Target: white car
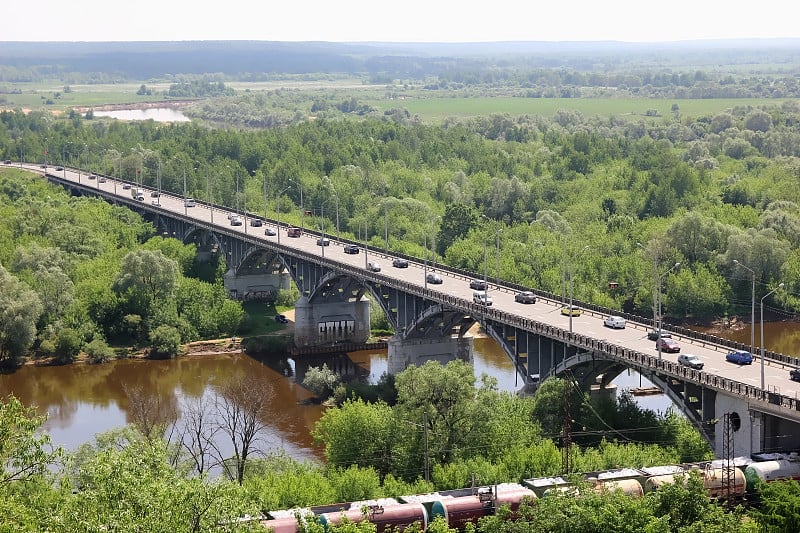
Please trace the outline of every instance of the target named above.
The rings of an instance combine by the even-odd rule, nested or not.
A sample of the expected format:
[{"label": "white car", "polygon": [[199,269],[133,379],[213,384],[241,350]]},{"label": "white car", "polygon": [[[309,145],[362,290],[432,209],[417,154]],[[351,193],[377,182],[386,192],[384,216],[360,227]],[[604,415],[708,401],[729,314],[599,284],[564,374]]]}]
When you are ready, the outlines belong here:
[{"label": "white car", "polygon": [[697,355],[689,354],[682,354],[678,356],[677,360],[679,364],[690,367],[697,370],[702,370],[704,366],[703,362]]},{"label": "white car", "polygon": [[603,325],[607,327],[617,329],[624,329],[626,326],[626,321],[623,317],[617,316],[609,316],[604,319]]}]

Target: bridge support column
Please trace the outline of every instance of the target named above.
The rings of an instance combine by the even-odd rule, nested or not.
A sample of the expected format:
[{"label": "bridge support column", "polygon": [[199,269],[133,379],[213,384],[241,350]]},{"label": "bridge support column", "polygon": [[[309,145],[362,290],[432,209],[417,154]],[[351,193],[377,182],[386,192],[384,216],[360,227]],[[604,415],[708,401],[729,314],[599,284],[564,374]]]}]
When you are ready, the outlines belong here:
[{"label": "bridge support column", "polygon": [[459,359],[473,364],[473,336],[404,339],[396,334],[389,339],[388,346],[388,363],[387,372],[392,375],[401,372],[410,365],[420,366],[429,360],[436,360],[443,364],[455,359]]},{"label": "bridge support column", "polygon": [[291,286],[291,278],[288,272],[256,274],[242,274],[236,275],[233,269],[229,269],[224,276],[224,286],[230,296],[239,299],[246,299],[250,297],[276,296],[278,290],[288,290]]},{"label": "bridge support column", "polygon": [[762,451],[761,445],[763,430],[761,423],[761,416],[757,413],[751,417],[751,409],[747,401],[729,395],[717,394],[715,404],[716,418],[717,422],[714,433],[714,447],[717,457],[722,452],[725,433],[724,422],[726,413],[731,415],[733,441],[732,445],[733,455],[737,457],[743,456],[748,457],[753,453]]},{"label": "bridge support column", "polygon": [[356,301],[309,303],[308,298],[304,296],[297,301],[295,309],[295,346],[300,347],[333,345],[339,342],[348,342],[355,343],[366,342],[370,335],[370,301],[366,298]]}]

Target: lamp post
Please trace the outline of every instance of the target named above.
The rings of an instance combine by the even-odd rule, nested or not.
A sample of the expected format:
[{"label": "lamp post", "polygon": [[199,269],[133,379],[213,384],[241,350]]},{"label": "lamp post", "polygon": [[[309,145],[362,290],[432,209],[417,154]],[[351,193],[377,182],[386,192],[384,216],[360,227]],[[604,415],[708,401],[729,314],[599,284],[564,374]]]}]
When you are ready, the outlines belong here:
[{"label": "lamp post", "polygon": [[764,300],[785,285],[782,281],[777,287],[762,297],[760,301],[760,338],[761,347],[760,351],[761,355],[761,389],[765,390],[765,365],[764,361],[765,357],[764,328],[763,314]]},{"label": "lamp post", "polygon": [[657,324],[658,322],[657,330],[659,335],[656,341],[659,361],[662,357],[662,341],[661,334],[663,323],[661,313],[661,288],[664,277],[677,268],[680,267],[681,262],[676,262],[672,267],[658,277],[657,290]]},{"label": "lamp post", "polygon": [[301,231],[305,232],[304,231],[304,218],[305,214],[303,198],[303,191],[302,186],[300,182],[289,179],[289,181],[295,184],[298,188],[300,196],[300,200],[301,222]]},{"label": "lamp post", "polygon": [[[756,274],[754,270],[746,266],[734,258],[733,263],[739,266],[750,272],[752,276],[751,297],[751,353],[755,353],[755,338],[754,334],[755,320],[755,290]],[[763,389],[763,382],[762,387]]]},{"label": "lamp post", "polygon": [[[569,302],[568,306],[569,324],[569,332],[572,333],[573,331],[573,306],[574,284],[575,259],[573,256],[570,267],[569,282]],[[590,247],[587,245],[582,248],[581,253],[587,250]]]},{"label": "lamp post", "polygon": [[388,204],[384,203],[384,207],[385,229],[385,246],[384,251],[385,255],[388,255],[388,245],[389,241],[388,224]]},{"label": "lamp post", "polygon": [[277,201],[281,196],[284,193],[292,186],[287,186],[276,194],[276,206],[275,211],[276,215],[276,223],[277,243],[280,244],[280,228],[279,213],[278,208]]},{"label": "lamp post", "polygon": [[[657,273],[658,270],[657,265],[657,260],[658,256],[655,250],[652,255],[653,257],[653,266],[652,270],[653,274],[653,330],[654,333],[660,333],[655,331],[658,327],[657,322],[658,311],[657,310],[658,303],[658,299],[657,284],[658,286]],[[637,241],[636,245],[646,252],[645,246],[638,242]]]}]

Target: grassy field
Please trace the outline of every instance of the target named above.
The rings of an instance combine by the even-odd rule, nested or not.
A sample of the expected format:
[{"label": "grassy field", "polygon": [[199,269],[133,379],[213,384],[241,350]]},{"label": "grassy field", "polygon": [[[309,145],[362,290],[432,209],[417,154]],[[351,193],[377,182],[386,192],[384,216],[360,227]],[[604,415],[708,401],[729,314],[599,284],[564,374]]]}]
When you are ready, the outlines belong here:
[{"label": "grassy field", "polygon": [[[684,100],[633,98],[571,98],[528,98],[504,96],[485,96],[469,97],[453,96],[448,92],[411,90],[401,99],[381,98],[386,88],[361,84],[357,79],[307,82],[288,81],[256,82],[230,82],[230,86],[236,89],[238,93],[272,91],[280,88],[289,89],[285,103],[287,111],[296,110],[298,103],[297,92],[308,91],[309,102],[325,90],[334,91],[344,99],[348,95],[381,111],[402,107],[425,122],[439,122],[449,117],[468,118],[496,113],[514,115],[526,114],[552,116],[559,110],[576,110],[587,116],[637,116],[655,119],[672,116],[672,105],[677,104],[682,115],[693,116],[716,113],[738,106],[780,105],[783,100],[750,98],[742,99],[688,99]],[[155,94],[148,96],[136,95],[142,83],[83,85],[73,85],[68,93],[63,92],[64,86],[53,82],[42,84],[18,84],[2,86],[3,90],[20,90],[18,94],[0,93],[0,107],[10,108],[49,109],[59,112],[74,107],[100,106],[106,104],[126,104],[163,101],[161,94],[170,88],[168,83],[145,83]],[[658,117],[647,116],[648,111],[657,111]],[[48,98],[53,104],[46,105]]]},{"label": "grassy field", "polygon": [[672,104],[677,104],[682,115],[695,115],[714,114],[738,106],[757,106],[770,104],[779,105],[782,100],[768,99],[702,99],[668,100],[621,98],[617,99],[567,99],[563,98],[551,99],[516,98],[512,97],[432,98],[413,98],[396,101],[380,100],[368,101],[369,104],[383,110],[401,107],[406,109],[413,115],[419,115],[424,121],[435,121],[453,117],[468,117],[483,116],[494,113],[517,115],[523,114],[552,116],[559,110],[576,110],[587,116],[645,116],[648,110],[656,110],[660,116],[672,116]]}]

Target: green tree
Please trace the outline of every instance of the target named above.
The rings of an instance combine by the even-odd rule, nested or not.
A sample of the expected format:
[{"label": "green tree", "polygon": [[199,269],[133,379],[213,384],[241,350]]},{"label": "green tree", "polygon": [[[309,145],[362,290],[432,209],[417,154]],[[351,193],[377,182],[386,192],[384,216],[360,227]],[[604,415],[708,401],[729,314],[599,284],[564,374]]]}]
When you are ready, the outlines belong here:
[{"label": "green tree", "polygon": [[36,333],[36,324],[42,312],[43,307],[39,298],[35,292],[8,272],[4,267],[0,264],[0,360],[11,357],[18,357],[24,355],[32,346]]},{"label": "green tree", "polygon": [[309,367],[303,380],[303,386],[310,390],[319,398],[324,400],[330,397],[340,380],[336,373],[329,369],[326,363],[323,363],[322,367]]},{"label": "green tree", "polygon": [[478,220],[478,213],[471,206],[463,204],[450,204],[446,206],[445,211],[436,241],[436,251],[439,255],[443,255],[450,246],[457,240],[466,236],[469,232],[476,224]]},{"label": "green tree", "polygon": [[393,471],[393,449],[399,437],[396,432],[397,422],[391,408],[383,402],[367,403],[360,399],[346,400],[340,407],[326,410],[313,429],[314,439],[325,444],[325,454],[328,464],[333,466],[346,467],[353,465],[374,467],[383,475]]},{"label": "green tree", "polygon": [[130,252],[123,257],[120,272],[114,283],[115,289],[122,293],[129,291],[133,292],[134,299],[140,302],[145,310],[154,301],[172,295],[178,279],[178,266],[176,261],[165,256],[160,250],[152,251],[141,249]]},{"label": "green tree", "polygon": [[40,432],[41,425],[45,422],[46,417],[39,415],[33,407],[25,407],[13,394],[5,398],[0,398],[0,487],[4,487],[13,482],[27,481],[45,474],[49,466],[54,464],[61,455],[61,450],[51,448],[49,435]]},{"label": "green tree", "polygon": [[761,527],[763,531],[788,533],[800,531],[800,483],[793,480],[759,484],[757,487],[760,499],[760,505],[750,511],[751,515]]}]

